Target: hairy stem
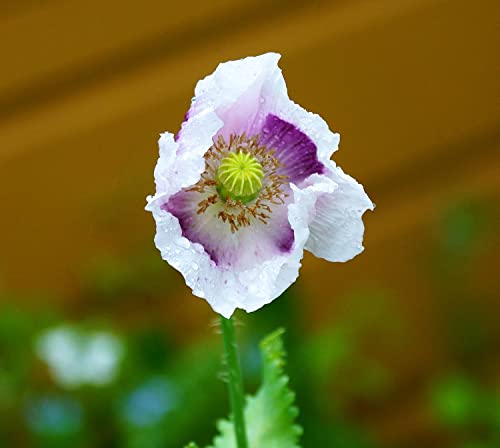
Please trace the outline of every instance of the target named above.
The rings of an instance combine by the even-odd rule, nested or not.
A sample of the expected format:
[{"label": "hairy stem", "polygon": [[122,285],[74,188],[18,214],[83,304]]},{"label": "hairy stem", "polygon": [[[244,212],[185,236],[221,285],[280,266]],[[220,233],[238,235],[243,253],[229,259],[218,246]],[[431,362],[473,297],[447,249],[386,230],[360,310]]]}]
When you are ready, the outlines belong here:
[{"label": "hairy stem", "polygon": [[235,334],[233,318],[227,319],[221,316],[221,323],[223,343],[228,376],[228,385],[232,414],[232,418],[234,426],[237,448],[248,448],[246,430],[244,416],[244,406],[245,402],[242,377]]}]

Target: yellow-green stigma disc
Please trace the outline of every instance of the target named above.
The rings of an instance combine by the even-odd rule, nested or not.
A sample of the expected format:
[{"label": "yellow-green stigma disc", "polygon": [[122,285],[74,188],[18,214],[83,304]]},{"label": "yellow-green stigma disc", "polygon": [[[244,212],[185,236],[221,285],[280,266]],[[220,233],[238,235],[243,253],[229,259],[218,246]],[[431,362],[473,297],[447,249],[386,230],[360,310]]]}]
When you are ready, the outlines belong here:
[{"label": "yellow-green stigma disc", "polygon": [[241,152],[231,153],[222,160],[216,174],[217,189],[219,193],[224,200],[228,198],[246,203],[255,199],[258,195],[262,187],[263,172],[262,167],[258,160],[252,154]]}]

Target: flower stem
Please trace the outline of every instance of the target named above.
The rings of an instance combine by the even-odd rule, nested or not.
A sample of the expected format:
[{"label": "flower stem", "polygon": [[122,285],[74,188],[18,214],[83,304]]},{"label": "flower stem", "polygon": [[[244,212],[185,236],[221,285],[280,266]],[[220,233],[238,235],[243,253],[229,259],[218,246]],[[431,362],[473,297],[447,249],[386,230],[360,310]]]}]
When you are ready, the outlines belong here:
[{"label": "flower stem", "polygon": [[246,430],[244,416],[244,406],[245,402],[242,377],[237,348],[233,318],[227,319],[221,316],[222,335],[228,376],[228,386],[234,426],[237,448],[248,448]]}]

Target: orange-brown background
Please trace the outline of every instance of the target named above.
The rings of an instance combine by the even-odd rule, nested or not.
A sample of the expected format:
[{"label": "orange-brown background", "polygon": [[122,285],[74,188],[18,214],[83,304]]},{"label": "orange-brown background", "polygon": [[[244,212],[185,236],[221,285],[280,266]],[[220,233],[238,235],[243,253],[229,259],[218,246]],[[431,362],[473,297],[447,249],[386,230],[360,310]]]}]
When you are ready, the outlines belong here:
[{"label": "orange-brown background", "polygon": [[[311,331],[334,318],[339,308],[348,305],[345,293],[357,288],[374,286],[389,289],[414,341],[395,362],[402,377],[417,378],[447,362],[441,350],[441,330],[433,315],[434,292],[425,271],[425,248],[443,208],[457,199],[479,199],[497,212],[500,199],[500,66],[498,57],[500,2],[493,0],[395,0],[281,1],[239,0],[172,2],[161,0],[126,1],[110,0],[4,0],[0,6],[0,206],[0,279],[6,288],[22,291],[53,290],[67,309],[78,308],[81,269],[101,253],[112,253],[126,259],[140,250],[153,251],[154,222],[143,209],[146,195],[154,191],[152,174],[157,155],[158,133],[177,130],[190,101],[196,81],[212,71],[219,62],[269,51],[282,52],[282,66],[292,100],[323,116],[332,129],[341,133],[341,147],[334,160],[362,183],[378,208],[366,216],[365,252],[350,263],[333,265],[306,255],[299,284],[308,294],[298,304]],[[178,277],[171,293],[153,313],[163,313],[165,322],[178,332],[203,333],[212,313],[203,301],[192,298]],[[464,274],[476,288],[498,298],[499,237],[493,232],[475,267]],[[418,412],[418,390],[407,404],[389,410],[382,418],[374,417],[370,424],[389,438],[422,430],[418,418],[407,417]],[[498,316],[498,300],[487,304],[492,314]],[[137,304],[137,319],[149,315]],[[136,318],[124,312],[123,319]]]}]

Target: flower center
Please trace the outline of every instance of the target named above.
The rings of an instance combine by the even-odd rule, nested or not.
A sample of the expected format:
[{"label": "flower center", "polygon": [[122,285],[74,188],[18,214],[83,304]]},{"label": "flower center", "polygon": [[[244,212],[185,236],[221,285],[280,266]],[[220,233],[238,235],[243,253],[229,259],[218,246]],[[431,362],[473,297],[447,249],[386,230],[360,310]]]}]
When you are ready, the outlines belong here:
[{"label": "flower center", "polygon": [[216,173],[215,179],[217,183],[217,191],[223,200],[232,199],[236,201],[240,201],[245,204],[257,198],[262,187],[262,182],[264,175],[262,167],[257,158],[248,152],[239,151],[230,153],[222,159]]},{"label": "flower center", "polygon": [[231,134],[227,142],[220,134],[205,155],[206,168],[197,184],[191,187],[187,191],[199,193],[200,197],[198,204],[197,214],[203,214],[209,209],[214,210],[218,219],[230,226],[230,231],[234,233],[243,227],[247,227],[258,222],[267,224],[270,219],[273,208],[284,204],[287,196],[286,187],[288,176],[277,173],[282,164],[275,156],[275,151],[259,143],[259,136],[248,137],[244,134],[240,135]]}]

